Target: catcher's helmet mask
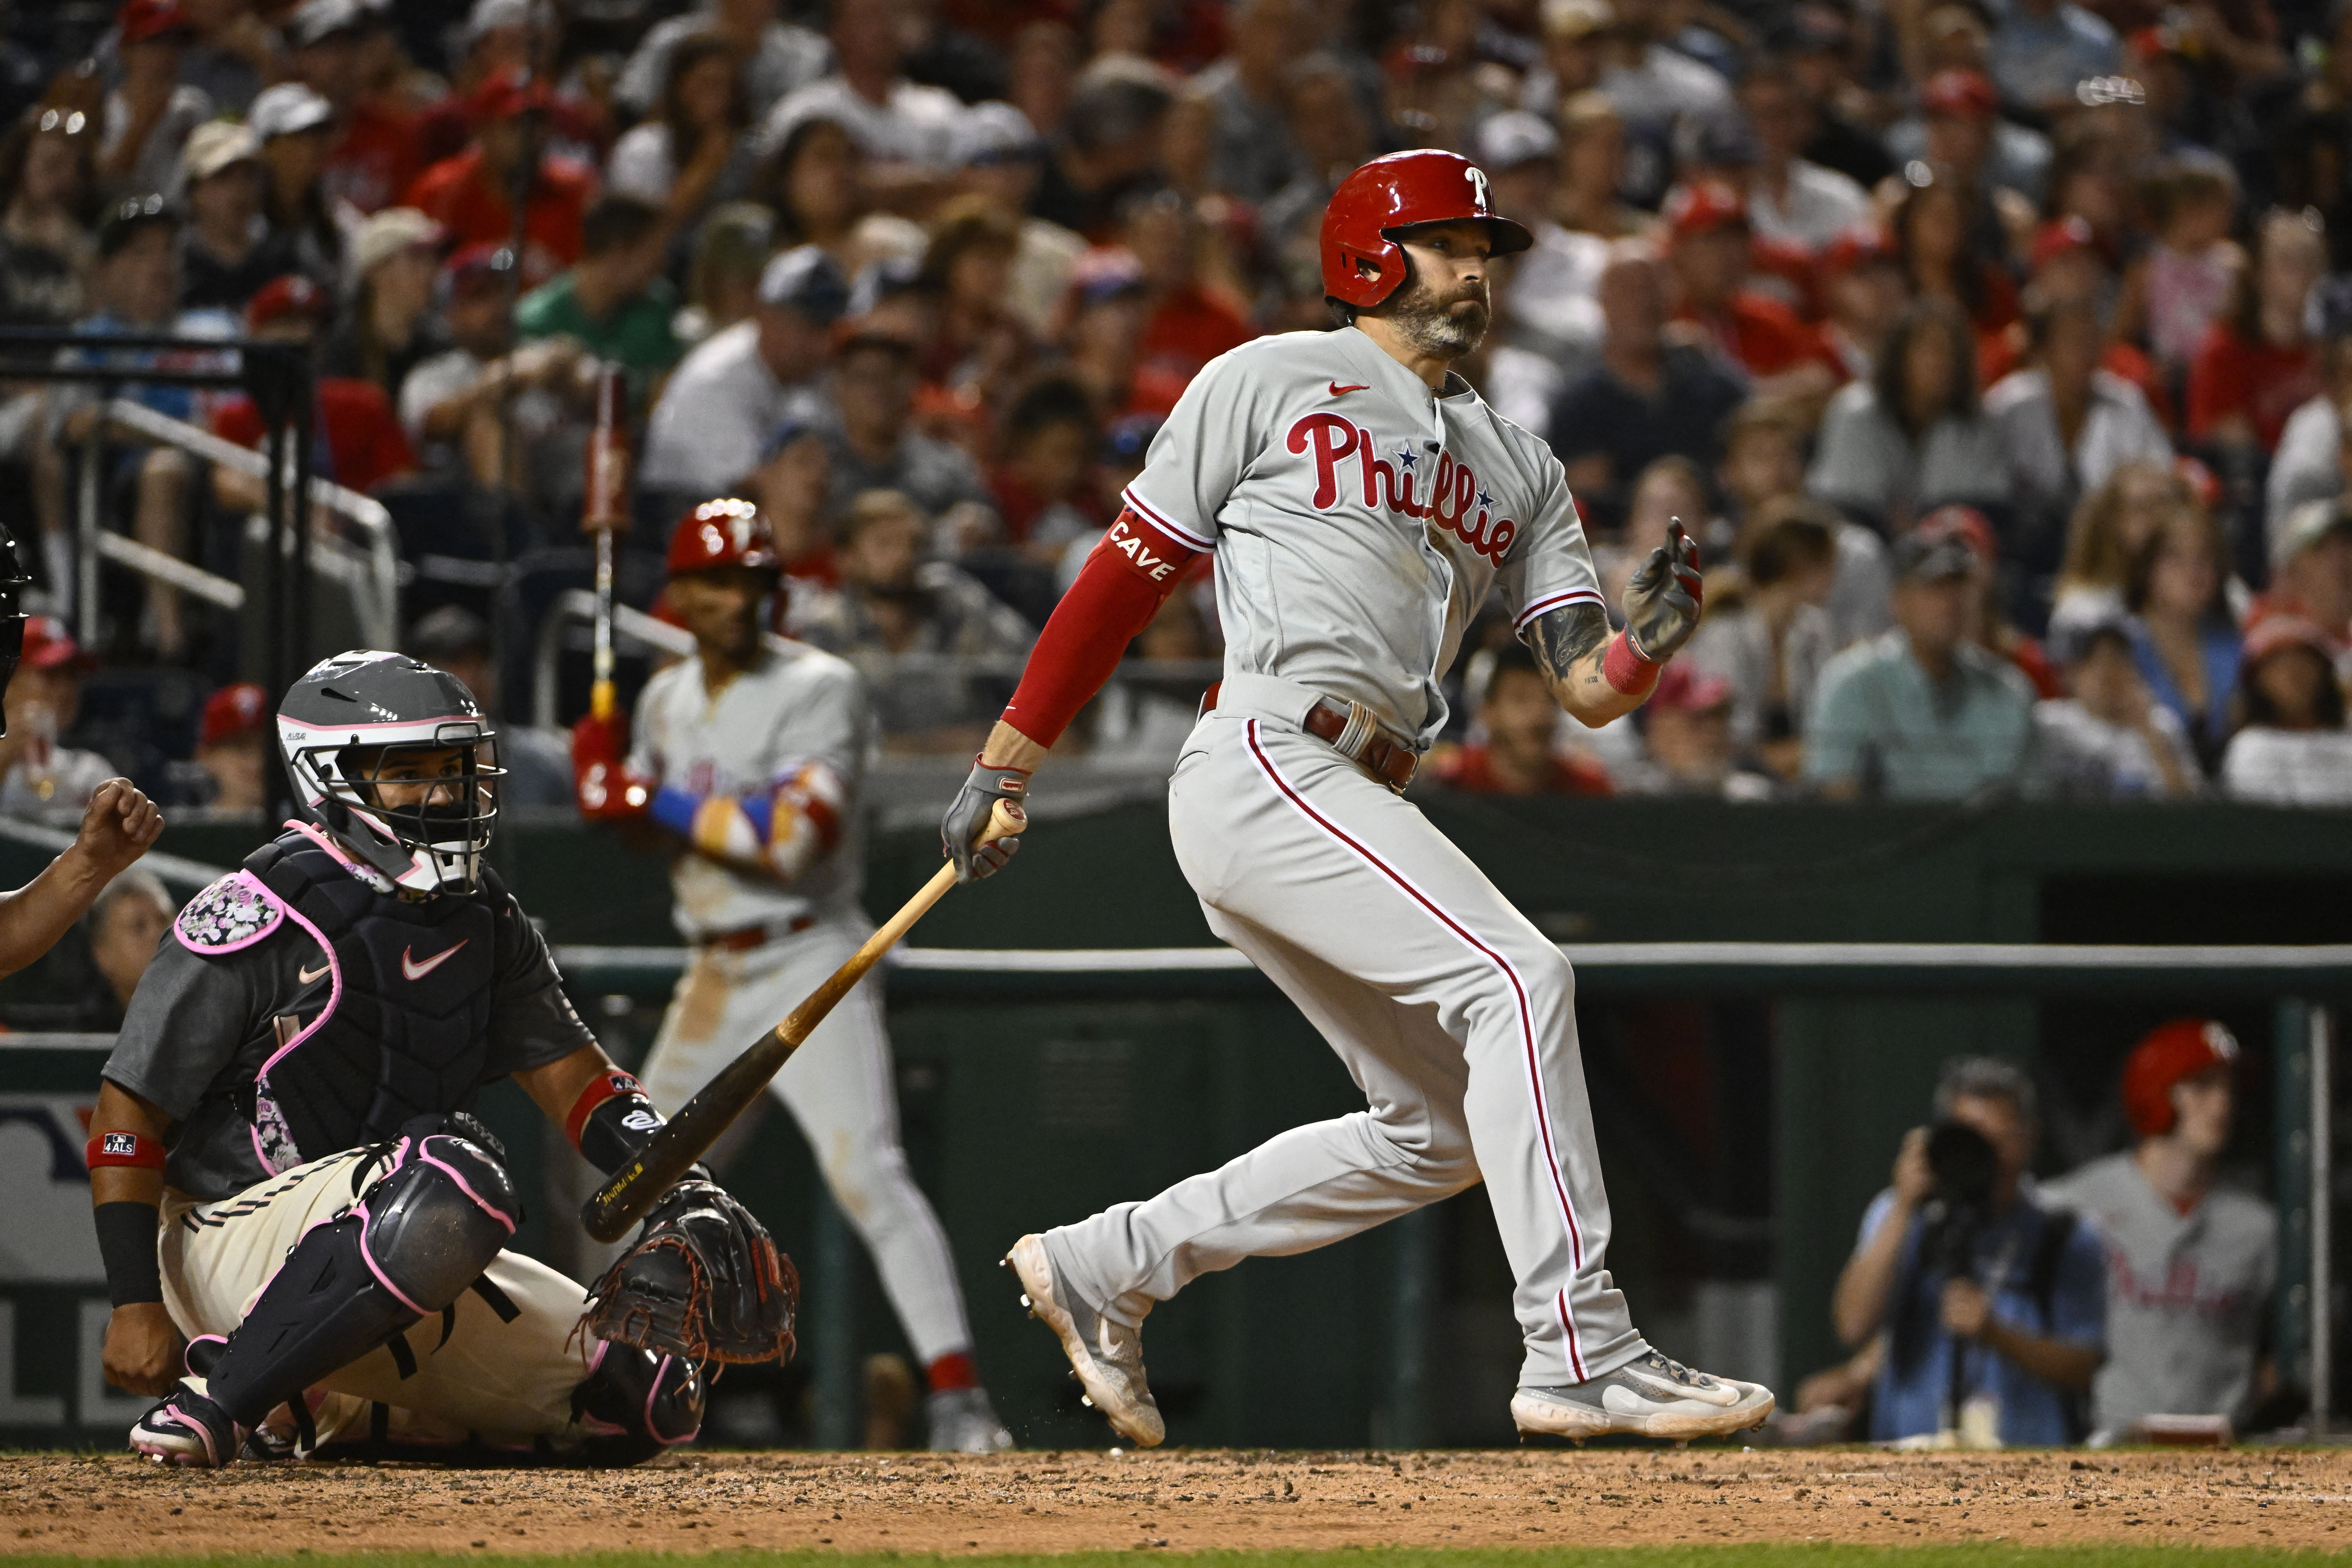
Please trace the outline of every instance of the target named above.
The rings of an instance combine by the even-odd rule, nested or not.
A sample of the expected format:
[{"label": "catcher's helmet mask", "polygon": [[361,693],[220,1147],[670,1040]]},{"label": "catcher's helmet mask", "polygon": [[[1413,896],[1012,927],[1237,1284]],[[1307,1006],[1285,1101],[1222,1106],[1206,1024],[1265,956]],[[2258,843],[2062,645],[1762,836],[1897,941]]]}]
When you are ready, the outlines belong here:
[{"label": "catcher's helmet mask", "polygon": [[[340,846],[397,888],[421,893],[470,893],[479,886],[480,864],[497,821],[496,784],[506,773],[495,764],[495,731],[468,690],[452,676],[412,658],[374,650],[354,650],[320,661],[290,689],[278,716],[281,752],[304,805]],[[436,803],[441,788],[427,789],[415,805],[385,805],[380,795],[388,761],[450,751],[457,752],[457,773],[430,779],[455,798]],[[405,774],[398,782],[425,782],[427,775]]]}]

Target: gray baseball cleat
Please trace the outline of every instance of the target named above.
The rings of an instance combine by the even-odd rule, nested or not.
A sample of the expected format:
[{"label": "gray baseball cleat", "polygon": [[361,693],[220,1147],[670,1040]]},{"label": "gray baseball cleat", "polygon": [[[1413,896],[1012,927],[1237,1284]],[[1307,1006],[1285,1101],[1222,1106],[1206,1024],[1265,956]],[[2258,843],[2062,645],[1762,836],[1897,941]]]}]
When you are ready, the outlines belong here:
[{"label": "gray baseball cleat", "polygon": [[991,1453],[1008,1451],[1017,1445],[994,1411],[984,1388],[975,1387],[930,1393],[926,1400],[929,1449],[935,1452]]},{"label": "gray baseball cleat", "polygon": [[1512,1397],[1509,1410],[1521,1434],[1559,1436],[1578,1441],[1610,1434],[1630,1434],[1683,1441],[1729,1434],[1762,1426],[1776,1406],[1773,1394],[1761,1385],[1701,1373],[1654,1351],[1602,1377],[1563,1387],[1520,1387]]},{"label": "gray baseball cleat", "polygon": [[1139,1447],[1156,1447],[1165,1439],[1164,1422],[1147,1384],[1138,1331],[1111,1322],[1059,1283],[1041,1237],[1032,1234],[1020,1238],[1003,1260],[1023,1284],[1023,1304],[1055,1333],[1091,1405],[1105,1415],[1115,1430]]}]

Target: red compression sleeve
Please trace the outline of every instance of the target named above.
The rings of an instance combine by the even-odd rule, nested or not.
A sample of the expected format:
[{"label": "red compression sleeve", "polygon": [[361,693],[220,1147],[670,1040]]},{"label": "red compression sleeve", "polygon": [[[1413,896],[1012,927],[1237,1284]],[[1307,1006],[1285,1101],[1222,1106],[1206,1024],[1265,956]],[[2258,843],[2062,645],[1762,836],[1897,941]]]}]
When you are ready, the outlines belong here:
[{"label": "red compression sleeve", "polygon": [[1055,607],[1032,651],[1014,696],[1003,713],[1003,721],[1037,743],[1050,747],[1115,669],[1129,642],[1150,622],[1199,552],[1181,544],[1131,510],[1124,510]]}]

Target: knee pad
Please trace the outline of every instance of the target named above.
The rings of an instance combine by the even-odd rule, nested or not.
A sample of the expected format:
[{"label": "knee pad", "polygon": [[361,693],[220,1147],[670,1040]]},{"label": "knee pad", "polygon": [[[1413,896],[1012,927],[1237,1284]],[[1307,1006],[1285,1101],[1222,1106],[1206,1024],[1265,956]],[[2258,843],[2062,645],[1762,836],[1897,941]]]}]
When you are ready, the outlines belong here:
[{"label": "knee pad", "polygon": [[705,1392],[698,1369],[689,1361],[609,1342],[599,1342],[595,1364],[573,1394],[573,1408],[586,1438],[583,1456],[594,1464],[626,1467],[645,1461],[670,1447],[691,1440],[698,1433]]},{"label": "knee pad", "polygon": [[449,1131],[405,1134],[394,1147],[391,1170],[365,1191],[354,1212],[364,1218],[360,1241],[372,1275],[406,1306],[420,1314],[440,1311],[478,1278],[513,1233],[522,1209],[504,1162],[478,1142]]}]

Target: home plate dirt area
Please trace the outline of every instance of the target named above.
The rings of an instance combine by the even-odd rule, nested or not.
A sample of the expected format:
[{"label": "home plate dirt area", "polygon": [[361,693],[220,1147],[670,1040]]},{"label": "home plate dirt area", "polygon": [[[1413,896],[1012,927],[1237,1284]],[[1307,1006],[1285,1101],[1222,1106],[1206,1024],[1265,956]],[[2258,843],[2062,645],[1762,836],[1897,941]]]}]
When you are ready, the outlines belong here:
[{"label": "home plate dirt area", "polygon": [[447,1470],[390,1465],[239,1466],[220,1473],[166,1469],[125,1455],[0,1456],[0,1552],[117,1555],[427,1551],[490,1553],[817,1548],[838,1552],[1002,1552],[1135,1549],[1543,1546],[1826,1541],[1887,1545],[1971,1542],[2055,1546],[2085,1542],[2327,1549],[2352,1544],[2352,1456],[2339,1451],[2260,1450],[1900,1456],[1868,1450],[1617,1449],[1583,1451],[1278,1453],[1218,1450],[1029,1452],[987,1458],[783,1452],[677,1456],[630,1471]]}]

